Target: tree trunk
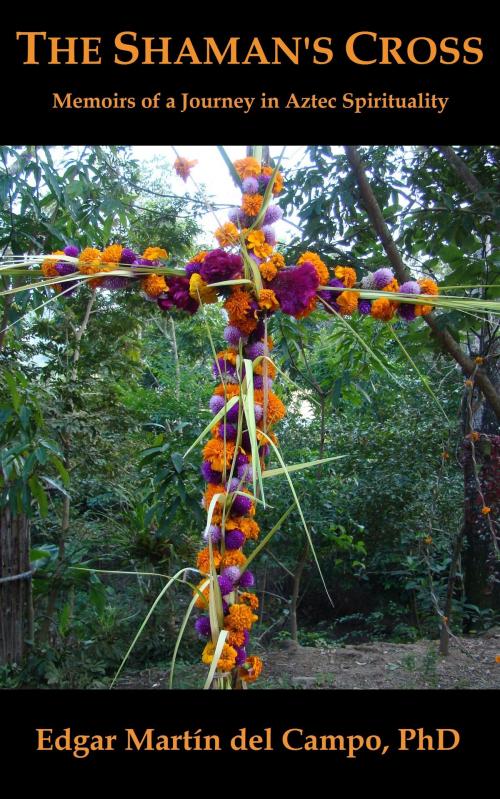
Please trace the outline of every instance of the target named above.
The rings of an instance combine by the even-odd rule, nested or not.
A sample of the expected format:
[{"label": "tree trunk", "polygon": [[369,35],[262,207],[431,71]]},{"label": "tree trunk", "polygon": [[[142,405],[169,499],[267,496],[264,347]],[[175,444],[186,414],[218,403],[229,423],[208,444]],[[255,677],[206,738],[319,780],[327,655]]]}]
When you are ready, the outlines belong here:
[{"label": "tree trunk", "polygon": [[26,639],[33,635],[30,622],[32,605],[32,584],[30,564],[30,523],[25,515],[12,517],[9,509],[3,509],[0,514],[0,665],[15,663],[20,663],[26,651]]},{"label": "tree trunk", "polygon": [[[489,608],[496,610],[500,609],[500,563],[498,559],[498,521],[500,517],[500,439],[496,417],[488,403],[483,401],[476,408],[472,405],[475,394],[469,398],[465,434],[462,450],[462,461],[464,473],[464,534],[466,545],[463,558],[466,602],[483,610]],[[500,342],[496,341],[491,356],[486,363],[489,378],[494,385],[500,385]],[[472,625],[469,617],[464,623],[464,628],[467,633]],[[473,431],[481,436],[476,441],[472,441],[469,434]],[[489,513],[482,512],[485,507],[490,509]]]}]

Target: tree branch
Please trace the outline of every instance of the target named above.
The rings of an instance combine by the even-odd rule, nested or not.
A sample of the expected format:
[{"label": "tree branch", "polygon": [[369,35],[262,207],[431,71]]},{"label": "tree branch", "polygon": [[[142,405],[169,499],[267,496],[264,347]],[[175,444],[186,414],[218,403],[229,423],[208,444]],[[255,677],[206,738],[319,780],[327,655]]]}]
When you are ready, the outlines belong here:
[{"label": "tree branch", "polygon": [[[410,274],[394,241],[385,221],[381,210],[367,177],[357,148],[352,146],[344,146],[345,151],[358,185],[362,201],[368,216],[382,244],[393,267],[398,280],[401,284],[410,278]],[[500,420],[500,398],[493,384],[483,370],[478,369],[477,364],[463,350],[446,328],[441,329],[434,314],[434,312],[423,317],[442,347],[461,367],[466,375],[475,374],[475,381],[483,393],[498,419]]]}]

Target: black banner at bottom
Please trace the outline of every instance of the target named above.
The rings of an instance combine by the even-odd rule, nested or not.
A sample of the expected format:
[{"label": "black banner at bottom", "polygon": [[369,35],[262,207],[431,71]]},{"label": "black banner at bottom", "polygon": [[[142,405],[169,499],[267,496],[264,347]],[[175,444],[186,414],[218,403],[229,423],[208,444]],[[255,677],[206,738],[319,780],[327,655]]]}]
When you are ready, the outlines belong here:
[{"label": "black banner at bottom", "polygon": [[[14,758],[23,763],[25,785],[66,773],[78,778],[80,787],[94,780],[96,773],[109,773],[124,781],[139,773],[188,777],[192,790],[198,780],[206,789],[221,768],[221,777],[239,773],[241,780],[257,779],[259,770],[277,763],[284,766],[280,779],[286,782],[309,774],[315,777],[339,772],[360,775],[410,773],[413,787],[438,767],[453,781],[460,778],[463,766],[477,764],[495,754],[495,705],[498,694],[493,691],[252,691],[2,691],[1,751],[7,764]],[[266,780],[263,771],[258,780]]]}]

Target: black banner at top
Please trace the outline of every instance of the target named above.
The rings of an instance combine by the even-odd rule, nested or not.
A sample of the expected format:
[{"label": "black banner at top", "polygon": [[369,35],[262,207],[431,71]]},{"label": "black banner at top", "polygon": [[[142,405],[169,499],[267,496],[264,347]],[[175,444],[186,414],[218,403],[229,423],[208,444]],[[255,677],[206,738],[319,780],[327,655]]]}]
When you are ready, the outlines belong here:
[{"label": "black banner at top", "polygon": [[103,28],[96,14],[94,25],[88,15],[73,24],[65,15],[53,23],[44,17],[19,19],[2,32],[1,59],[5,81],[3,104],[8,120],[9,140],[24,141],[28,130],[40,132],[53,143],[162,143],[167,134],[185,143],[215,143],[220,140],[245,141],[338,143],[343,140],[372,143],[481,142],[492,140],[493,95],[497,59],[495,30],[470,14],[467,23],[458,25],[454,17],[439,25],[430,16],[413,20],[411,28],[386,19],[353,14],[350,21],[304,13],[300,26],[288,18],[260,27],[212,24],[193,30],[164,14],[153,22],[136,14],[133,20],[116,14],[112,24]]}]

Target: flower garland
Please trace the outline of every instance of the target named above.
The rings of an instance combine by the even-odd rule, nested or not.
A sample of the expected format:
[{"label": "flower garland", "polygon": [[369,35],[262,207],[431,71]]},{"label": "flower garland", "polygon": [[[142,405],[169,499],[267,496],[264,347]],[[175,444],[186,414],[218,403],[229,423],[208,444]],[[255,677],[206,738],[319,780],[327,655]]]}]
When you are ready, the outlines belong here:
[{"label": "flower garland", "polygon": [[[216,674],[233,686],[257,680],[264,664],[258,656],[247,654],[251,628],[257,620],[258,598],[251,590],[256,579],[247,566],[246,544],[258,540],[260,529],[254,518],[257,498],[249,488],[256,485],[256,472],[263,472],[271,444],[278,444],[273,428],[286,415],[286,408],[272,389],[277,370],[268,355],[274,345],[267,333],[267,320],[278,310],[301,320],[320,307],[342,317],[356,313],[387,322],[396,315],[408,322],[433,310],[425,300],[438,294],[438,287],[430,277],[399,284],[390,268],[381,268],[358,281],[356,271],[350,266],[336,265],[332,273],[318,254],[309,250],[301,254],[294,265],[287,265],[284,256],[275,249],[277,238],[273,225],[282,218],[281,208],[269,201],[284,189],[281,174],[250,156],[233,163],[242,187],[241,206],[231,209],[228,220],[214,232],[220,248],[197,253],[181,271],[161,265],[169,257],[165,249],[148,246],[140,256],[128,247],[113,243],[102,251],[89,247],[81,251],[72,245],[42,261],[41,270],[57,292],[71,295],[78,282],[70,277],[80,272],[92,289],[120,290],[137,281],[146,300],[156,302],[162,311],[177,309],[194,315],[203,305],[223,300],[229,322],[224,330],[225,348],[217,353],[212,369],[216,384],[209,406],[215,418],[210,438],[203,448],[201,472],[206,484],[201,504],[207,513],[207,524],[195,565],[202,576],[193,598],[194,605],[203,612],[194,623],[197,634],[207,641],[200,659],[211,668],[217,651]],[[178,158],[174,166],[178,175],[186,180],[194,163]],[[422,303],[415,303],[413,295],[422,295]]]}]

